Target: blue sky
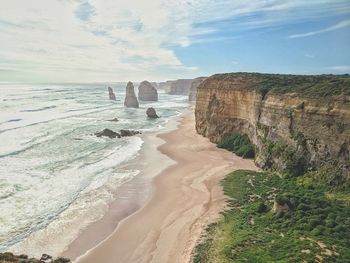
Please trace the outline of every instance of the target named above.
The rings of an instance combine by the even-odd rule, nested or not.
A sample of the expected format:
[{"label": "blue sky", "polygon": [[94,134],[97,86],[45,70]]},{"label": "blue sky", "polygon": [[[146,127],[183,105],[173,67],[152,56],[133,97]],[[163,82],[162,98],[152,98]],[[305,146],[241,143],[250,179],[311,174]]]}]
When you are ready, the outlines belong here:
[{"label": "blue sky", "polygon": [[144,79],[153,80],[162,80],[180,78],[189,78],[223,72],[245,71],[308,74],[322,74],[326,73],[339,74],[350,73],[350,0],[311,0],[307,1],[293,0],[216,0],[150,0],[146,1],[134,0],[38,0],[31,1],[13,0],[0,0],[0,81],[49,82],[139,81]]}]

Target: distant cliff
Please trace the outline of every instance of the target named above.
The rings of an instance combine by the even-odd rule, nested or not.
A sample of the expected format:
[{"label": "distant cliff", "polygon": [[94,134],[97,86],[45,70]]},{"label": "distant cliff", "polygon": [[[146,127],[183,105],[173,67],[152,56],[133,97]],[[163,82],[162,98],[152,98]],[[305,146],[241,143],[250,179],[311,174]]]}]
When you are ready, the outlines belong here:
[{"label": "distant cliff", "polygon": [[178,80],[172,81],[170,83],[170,87],[169,94],[176,95],[189,95],[190,90],[193,79],[178,79]]},{"label": "distant cliff", "polygon": [[236,133],[247,134],[250,139],[256,146],[255,163],[262,168],[281,170],[287,168],[291,160],[295,161],[294,165],[307,169],[318,166],[330,159],[349,163],[350,141],[350,77],[329,75],[313,76],[279,75],[251,73],[232,73],[215,75],[205,80],[198,88],[195,113],[197,132],[207,137],[213,142],[217,142],[225,136]]},{"label": "distant cliff", "polygon": [[200,84],[207,78],[205,77],[199,77],[195,79],[194,79],[191,84],[191,87],[189,93],[189,101],[195,101],[196,99],[197,89]]}]

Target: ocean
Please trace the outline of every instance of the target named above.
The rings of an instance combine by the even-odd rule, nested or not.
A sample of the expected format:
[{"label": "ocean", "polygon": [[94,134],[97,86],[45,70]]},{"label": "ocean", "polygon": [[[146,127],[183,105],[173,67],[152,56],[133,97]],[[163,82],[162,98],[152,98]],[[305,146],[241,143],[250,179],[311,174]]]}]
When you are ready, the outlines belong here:
[{"label": "ocean", "polygon": [[[136,109],[123,107],[126,83],[111,84],[117,99],[116,101],[108,100],[107,84],[17,84],[1,83],[0,88],[0,252],[9,250],[21,253],[24,246],[27,253],[34,254],[58,252],[78,235],[79,231],[91,223],[101,218],[117,194],[118,187],[138,174],[141,171],[120,169],[121,166],[137,156],[143,144],[142,138],[138,136],[116,139],[98,138],[93,134],[106,128],[117,131],[121,129],[132,129],[151,134],[160,132],[171,118],[179,115],[188,105],[187,96],[169,95],[159,90],[159,102],[140,102],[140,108]],[[70,232],[61,236],[59,244],[51,243],[49,251],[42,251],[43,247],[47,247],[47,242],[66,230]],[[150,105],[156,109],[159,119],[147,119],[145,112]],[[118,117],[118,122],[107,121]],[[137,84],[134,90],[137,94]]]}]

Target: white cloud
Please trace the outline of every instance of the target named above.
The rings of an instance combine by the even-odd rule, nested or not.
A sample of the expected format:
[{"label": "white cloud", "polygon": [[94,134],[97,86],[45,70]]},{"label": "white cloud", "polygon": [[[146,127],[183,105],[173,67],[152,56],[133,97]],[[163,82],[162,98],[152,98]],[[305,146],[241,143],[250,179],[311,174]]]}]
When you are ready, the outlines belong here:
[{"label": "white cloud", "polygon": [[335,25],[319,30],[300,34],[295,34],[288,37],[290,38],[296,38],[307,37],[323,33],[329,32],[340,29],[346,27],[350,26],[350,18],[349,20],[345,20],[340,22]]},{"label": "white cloud", "polygon": [[338,66],[333,66],[326,68],[329,70],[331,70],[338,73],[350,73],[350,65],[336,65]]},{"label": "white cloud", "polygon": [[[0,69],[24,80],[57,81],[112,81],[172,78],[194,76],[197,71],[200,76],[200,69],[194,65],[186,65],[179,59],[174,51],[174,47],[185,47],[195,44],[233,39],[237,37],[232,35],[215,35],[220,28],[209,24],[227,20],[235,21],[237,27],[252,28],[275,25],[296,18],[291,9],[307,7],[308,12],[300,16],[309,17],[317,10],[324,10],[317,5],[322,3],[329,8],[330,4],[338,12],[344,12],[343,0],[314,0],[307,3],[303,0],[271,0],[263,1],[257,0],[247,1],[217,0],[149,0],[145,1],[135,0],[34,0],[30,1],[16,0],[0,0]],[[249,24],[234,20],[257,13],[264,15],[249,18]],[[0,81],[7,81],[8,75],[0,72]],[[319,16],[321,11],[317,11]]]}]

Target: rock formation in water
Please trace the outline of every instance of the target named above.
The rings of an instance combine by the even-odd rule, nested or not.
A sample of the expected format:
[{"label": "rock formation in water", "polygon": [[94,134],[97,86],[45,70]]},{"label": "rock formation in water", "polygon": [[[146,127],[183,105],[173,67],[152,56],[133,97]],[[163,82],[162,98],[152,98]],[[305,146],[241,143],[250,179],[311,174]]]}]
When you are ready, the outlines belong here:
[{"label": "rock formation in water", "polygon": [[135,94],[134,87],[133,83],[129,81],[127,84],[126,89],[126,95],[124,103],[124,106],[128,107],[137,108],[139,107],[139,103]]},{"label": "rock formation in water", "polygon": [[107,120],[107,121],[114,122],[118,122],[120,120],[118,118],[115,118],[111,119]]},{"label": "rock formation in water", "polygon": [[116,97],[114,93],[112,88],[110,87],[108,87],[109,97],[110,100],[116,100]]},{"label": "rock formation in water", "polygon": [[159,117],[156,112],[156,110],[152,107],[151,107],[147,109],[146,112],[146,113],[149,118],[159,118]]},{"label": "rock formation in water", "polygon": [[[262,168],[281,170],[287,169],[292,165],[297,169],[318,167],[329,160],[334,160],[345,163],[349,162],[350,144],[350,77],[345,75],[341,76],[325,75],[313,76],[278,75],[251,73],[233,73],[229,74],[219,74],[206,79],[198,89],[195,113],[197,132],[207,137],[214,142],[218,142],[225,136],[236,133],[247,134],[256,147],[255,163]],[[349,175],[349,170],[344,168],[345,173]]]},{"label": "rock formation in water", "polygon": [[144,82],[141,82],[138,88],[138,99],[141,101],[158,101],[158,94],[156,88],[153,87],[150,82],[146,81],[142,81]]},{"label": "rock formation in water", "polygon": [[132,130],[120,130],[120,135],[123,137],[133,136],[138,134],[142,134],[141,133],[140,131]]},{"label": "rock formation in water", "polygon": [[119,131],[121,132],[119,133],[109,129],[104,129],[103,131],[95,133],[96,136],[99,137],[108,137],[112,139],[117,138],[133,136],[139,134],[141,134],[141,132],[136,130],[127,130],[123,129]]},{"label": "rock formation in water", "polygon": [[201,77],[194,79],[191,84],[191,87],[189,93],[189,101],[194,101],[196,100],[197,90],[198,86],[207,78],[205,77]]},{"label": "rock formation in water", "polygon": [[158,87],[159,89],[163,89],[166,93],[169,93],[170,91],[171,83],[175,81],[168,80],[168,81],[158,83]]},{"label": "rock formation in water", "polygon": [[174,95],[189,95],[189,93],[193,79],[180,79],[178,80],[172,81],[170,85],[170,89],[169,94]]},{"label": "rock formation in water", "polygon": [[103,131],[95,133],[96,136],[99,137],[108,137],[112,139],[117,137],[120,138],[121,136],[120,134],[109,129],[104,129]]}]

